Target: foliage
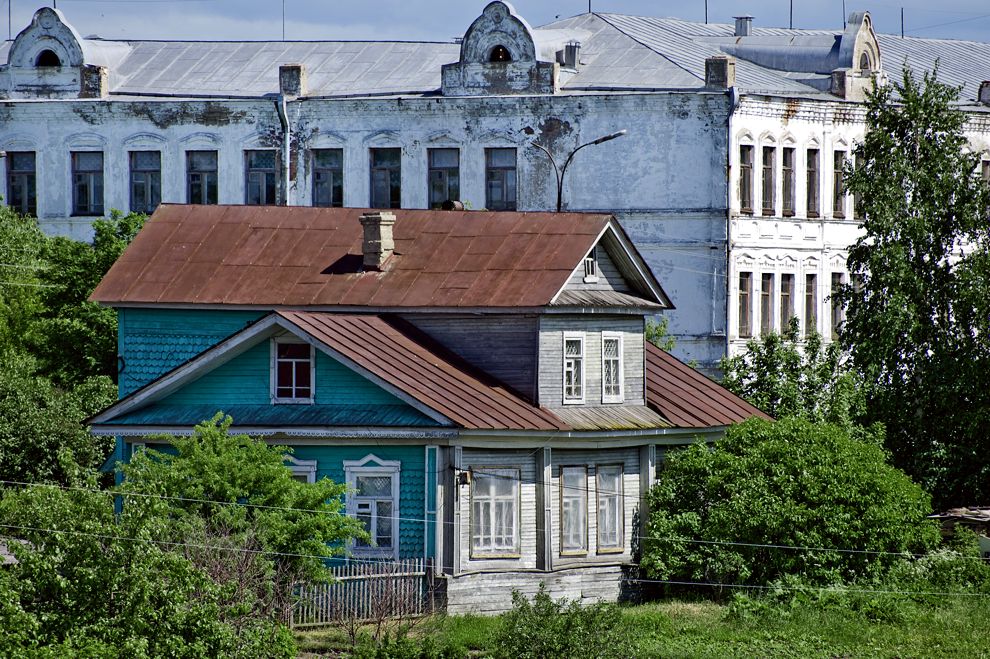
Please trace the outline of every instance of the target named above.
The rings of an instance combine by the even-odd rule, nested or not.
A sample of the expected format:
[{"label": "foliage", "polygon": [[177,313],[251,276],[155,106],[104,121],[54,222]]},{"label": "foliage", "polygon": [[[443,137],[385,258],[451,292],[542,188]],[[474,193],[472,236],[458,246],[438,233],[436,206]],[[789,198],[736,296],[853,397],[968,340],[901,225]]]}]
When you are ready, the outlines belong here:
[{"label": "foliage", "polygon": [[354,659],[461,659],[469,656],[467,649],[452,643],[448,639],[436,640],[429,635],[418,639],[400,631],[394,635],[387,634],[377,639],[367,634],[362,635],[350,655]]},{"label": "foliage", "polygon": [[[38,357],[42,373],[63,384],[75,384],[90,376],[101,375],[117,378],[117,323],[115,311],[87,299],[102,278],[143,225],[146,216],[134,213],[124,215],[114,210],[109,218],[95,220],[93,243],[86,243],[63,237],[51,237],[46,240],[43,257],[46,267],[39,272],[39,281],[44,285],[39,289],[43,311],[37,316],[31,349]],[[65,359],[66,355],[73,355],[74,359]]]},{"label": "foliage", "polygon": [[33,328],[33,321],[41,310],[39,271],[43,266],[41,254],[46,238],[39,228],[35,219],[19,215],[8,206],[0,205],[0,345],[12,349],[21,349]]},{"label": "foliage", "polygon": [[116,389],[107,377],[91,377],[69,390],[61,389],[35,373],[33,359],[27,355],[0,350],[0,418],[0,479],[24,482],[52,481],[67,484],[77,482],[85,471],[99,468],[112,448],[113,439],[92,437],[80,422],[116,400]]},{"label": "foliage", "polygon": [[579,602],[562,599],[555,602],[542,584],[531,602],[517,590],[512,593],[512,610],[503,615],[493,638],[494,653],[496,657],[538,659],[561,657],[627,657],[630,651],[629,639],[621,630],[621,615],[615,605],[603,603],[582,607]]},{"label": "foliage", "polygon": [[938,83],[934,72],[918,80],[906,69],[900,83],[877,88],[866,101],[868,132],[855,150],[858,167],[847,172],[847,188],[861,198],[864,233],[849,251],[848,266],[857,284],[844,287],[840,294],[848,313],[841,337],[868,386],[870,419],[886,424],[888,445],[896,462],[934,494],[939,506],[974,503],[990,497],[990,454],[985,447],[986,426],[990,420],[990,233],[986,232],[990,190],[978,175],[979,154],[968,151],[964,129],[967,116],[955,107],[959,90]]},{"label": "foliage", "polygon": [[128,506],[115,515],[113,495],[87,488],[66,490],[50,486],[38,486],[17,491],[7,490],[0,502],[0,519],[5,535],[21,537],[27,542],[10,544],[19,562],[0,573],[0,623],[0,656],[182,657],[221,656],[240,657],[293,657],[296,648],[288,629],[267,618],[245,616],[235,587],[212,581],[185,558],[158,540],[165,530],[168,511],[161,500],[149,499],[140,506]]},{"label": "foliage", "polygon": [[227,433],[233,420],[220,414],[196,427],[191,437],[167,437],[174,452],[145,451],[133,456],[129,464],[120,467],[125,479],[118,488],[126,508],[140,506],[152,497],[165,496],[169,522],[162,530],[162,538],[177,542],[209,547],[217,544],[239,549],[231,552],[202,551],[195,546],[184,547],[185,556],[216,579],[235,579],[241,584],[246,602],[265,615],[287,618],[292,583],[302,580],[316,581],[330,578],[323,559],[341,552],[346,540],[364,533],[359,522],[343,514],[341,498],[346,488],[325,478],[312,485],[295,480],[285,465],[286,447],[268,446],[263,440]]},{"label": "foliage", "polygon": [[825,345],[817,332],[813,332],[800,343],[798,321],[793,317],[782,334],[770,333],[748,341],[745,354],[722,359],[718,365],[725,375],[721,384],[774,418],[799,417],[814,422],[829,422],[849,429],[865,412],[865,395],[858,375],[845,364],[840,346],[836,343]]},{"label": "foliage", "polygon": [[645,326],[645,333],[644,338],[655,346],[666,351],[671,351],[675,345],[675,338],[669,334],[669,320],[666,316],[661,316],[658,321],[652,318],[647,319]]},{"label": "foliage", "polygon": [[[875,443],[858,440],[838,426],[791,418],[775,422],[752,419],[730,428],[712,449],[702,443],[667,455],[657,483],[649,495],[649,519],[641,565],[652,578],[694,582],[763,585],[790,574],[814,585],[850,582],[885,572],[895,557],[867,552],[923,552],[937,545],[938,529],[926,517],[930,510],[929,496],[899,471],[885,463],[886,454]],[[816,549],[856,549],[858,552],[820,551]]]}]

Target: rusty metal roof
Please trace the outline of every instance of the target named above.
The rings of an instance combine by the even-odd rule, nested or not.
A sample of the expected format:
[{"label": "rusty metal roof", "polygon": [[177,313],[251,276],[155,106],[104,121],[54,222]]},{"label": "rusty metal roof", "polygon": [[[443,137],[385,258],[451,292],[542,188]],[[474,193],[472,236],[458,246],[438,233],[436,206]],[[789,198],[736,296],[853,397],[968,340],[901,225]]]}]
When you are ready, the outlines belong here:
[{"label": "rusty metal roof", "polygon": [[[395,253],[385,264],[384,272],[364,272],[362,265],[362,228],[358,219],[367,209],[338,208],[162,205],[110,270],[90,298],[105,304],[215,304],[270,307],[463,308],[539,307],[548,305],[608,225],[621,233],[622,229],[609,214],[395,210]],[[664,302],[646,293],[648,302]]]},{"label": "rusty metal roof", "polygon": [[571,428],[575,430],[636,430],[660,428],[668,428],[672,425],[650,407],[633,405],[616,405],[612,406],[589,407],[577,406],[565,408],[556,408],[552,411]]},{"label": "rusty metal roof", "polygon": [[373,375],[388,383],[464,428],[476,429],[547,430],[566,430],[568,426],[549,411],[531,404],[501,384],[447,351],[411,326],[397,319],[373,315],[356,315],[295,311],[279,311],[278,315],[311,337]]},{"label": "rusty metal roof", "polygon": [[721,426],[743,421],[754,416],[766,419],[772,419],[757,408],[694,369],[681,362],[668,353],[646,342],[647,403],[676,427],[687,428],[699,428]]}]

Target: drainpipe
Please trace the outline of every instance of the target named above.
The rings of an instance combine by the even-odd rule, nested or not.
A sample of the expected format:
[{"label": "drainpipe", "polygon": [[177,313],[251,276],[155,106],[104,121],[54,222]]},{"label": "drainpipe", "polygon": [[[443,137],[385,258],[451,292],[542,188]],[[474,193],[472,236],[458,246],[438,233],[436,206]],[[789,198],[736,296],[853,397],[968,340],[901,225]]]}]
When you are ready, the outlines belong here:
[{"label": "drainpipe", "polygon": [[290,186],[290,144],[291,136],[289,123],[287,117],[287,110],[286,99],[284,95],[280,93],[275,103],[276,109],[282,130],[282,175],[284,195],[283,198],[283,205],[289,206]]}]

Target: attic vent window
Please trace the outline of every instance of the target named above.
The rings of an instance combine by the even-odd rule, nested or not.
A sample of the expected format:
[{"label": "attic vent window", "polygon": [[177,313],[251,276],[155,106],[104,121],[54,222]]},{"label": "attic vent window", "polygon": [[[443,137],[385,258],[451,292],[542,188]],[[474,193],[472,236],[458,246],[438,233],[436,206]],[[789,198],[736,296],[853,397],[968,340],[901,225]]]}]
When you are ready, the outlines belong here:
[{"label": "attic vent window", "polygon": [[55,52],[49,49],[45,49],[38,54],[35,63],[36,67],[61,67],[62,65],[60,58]]},{"label": "attic vent window", "polygon": [[868,71],[872,69],[870,59],[868,54],[865,53],[861,55],[860,62],[860,69],[863,71]]},{"label": "attic vent window", "polygon": [[588,283],[597,282],[599,273],[598,271],[597,248],[596,246],[584,260],[584,275],[583,282]]},{"label": "attic vent window", "polygon": [[512,60],[511,54],[507,48],[501,45],[497,45],[492,49],[489,60],[491,62],[496,62],[500,63],[507,62],[511,62]]}]

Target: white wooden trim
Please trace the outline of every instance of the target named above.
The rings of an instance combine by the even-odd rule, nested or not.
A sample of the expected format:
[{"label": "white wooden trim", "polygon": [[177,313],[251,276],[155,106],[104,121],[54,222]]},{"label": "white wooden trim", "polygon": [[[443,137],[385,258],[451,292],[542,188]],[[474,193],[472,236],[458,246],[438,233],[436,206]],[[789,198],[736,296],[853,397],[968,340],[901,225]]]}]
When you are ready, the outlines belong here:
[{"label": "white wooden trim", "polygon": [[[623,334],[618,332],[602,332],[601,339],[601,367],[602,381],[601,385],[602,393],[602,403],[623,403],[625,398],[624,383],[624,375],[625,363],[623,351],[624,347]],[[604,378],[605,370],[605,340],[616,340],[618,343],[618,365],[617,369],[619,394],[616,396],[606,396],[605,391],[605,382]]]},{"label": "white wooden trim", "polygon": [[[401,468],[401,461],[383,461],[372,453],[357,461],[343,461],[345,472],[345,479],[349,494],[346,498],[346,513],[353,518],[357,516],[356,501],[352,493],[356,492],[356,476],[388,476],[391,480],[392,517],[391,524],[392,548],[369,547],[357,547],[352,539],[349,544],[349,551],[353,556],[366,557],[391,557],[398,561],[400,539],[399,535],[400,499],[400,488],[399,483]],[[372,520],[372,536],[377,525],[377,507]],[[374,544],[374,536],[370,539]]]},{"label": "white wooden trim", "polygon": [[[562,359],[561,365],[562,381],[562,403],[565,405],[571,405],[584,404],[586,399],[586,380],[587,364],[586,337],[584,332],[563,332],[561,345],[562,351],[561,355]],[[581,374],[581,394],[580,398],[568,398],[566,391],[567,352],[566,347],[568,341],[580,341],[581,349]]]},{"label": "white wooden trim", "polygon": [[289,464],[287,466],[294,475],[302,475],[307,477],[307,483],[316,483],[317,460],[300,460],[289,454],[283,455],[283,460]]},{"label": "white wooden trim", "polygon": [[[314,404],[316,388],[316,362],[315,351],[312,345],[298,338],[293,334],[272,337],[270,341],[270,366],[269,370],[270,380],[270,401],[273,405],[290,404],[303,404],[310,405]],[[308,345],[310,350],[309,364],[310,370],[310,396],[303,398],[281,398],[277,396],[277,368],[278,364],[277,347],[281,344]]]}]

